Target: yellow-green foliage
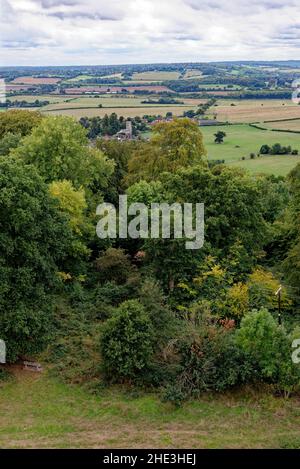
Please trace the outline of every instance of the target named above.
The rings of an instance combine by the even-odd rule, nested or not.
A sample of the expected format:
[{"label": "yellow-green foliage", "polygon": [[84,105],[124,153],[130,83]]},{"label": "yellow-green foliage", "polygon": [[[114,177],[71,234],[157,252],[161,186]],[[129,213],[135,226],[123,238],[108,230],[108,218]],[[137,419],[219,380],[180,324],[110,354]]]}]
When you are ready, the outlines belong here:
[{"label": "yellow-green foliage", "polygon": [[140,145],[129,161],[128,167],[129,173],[126,179],[127,184],[129,185],[142,179],[147,180],[158,179],[163,172],[176,172],[179,168],[189,167],[193,165],[207,165],[207,156],[203,141],[203,137],[198,125],[186,117],[181,119],[175,119],[171,122],[164,122],[156,124],[153,129],[153,136],[150,142]]},{"label": "yellow-green foliage", "polygon": [[40,124],[42,117],[40,113],[35,111],[23,110],[14,109],[0,114],[0,138],[1,138],[8,133],[17,134],[24,136],[30,134],[33,128]]},{"label": "yellow-green foliage", "polygon": [[78,281],[85,281],[85,276],[81,273],[80,260],[86,259],[89,255],[90,251],[86,245],[85,238],[91,230],[91,225],[86,215],[87,205],[85,197],[85,192],[83,188],[76,190],[71,181],[65,180],[60,181],[53,181],[49,186],[49,191],[52,197],[57,198],[59,210],[67,216],[69,224],[74,236],[70,245],[69,254],[71,257],[78,260],[76,272],[59,272],[58,274],[61,279],[65,282],[72,280],[74,277]]},{"label": "yellow-green foliage", "polygon": [[240,282],[230,287],[227,293],[226,300],[226,305],[228,308],[230,314],[227,315],[235,319],[240,319],[248,311],[249,305],[249,293],[247,285]]},{"label": "yellow-green foliage", "polygon": [[[257,268],[250,276],[247,283],[249,288],[249,299],[251,308],[255,308],[266,307],[271,311],[277,309],[278,305],[278,299],[275,294],[280,286],[280,282],[273,275],[270,271],[265,270],[261,268]],[[292,301],[288,294],[286,288],[282,287],[281,298],[282,309],[287,310],[291,309]]]},{"label": "yellow-green foliage", "polygon": [[[220,317],[225,317],[232,318],[239,321],[249,309],[249,293],[247,284],[241,282],[233,283],[233,279],[226,269],[221,266],[213,256],[207,256],[201,273],[193,279],[193,285],[191,286],[182,282],[177,285],[186,297],[193,301],[197,300],[196,306],[198,316],[200,311],[210,312]],[[191,308],[184,308],[180,307],[179,310],[184,310],[189,312],[193,316],[195,311],[192,312]]]},{"label": "yellow-green foliage", "polygon": [[47,183],[57,180],[70,180],[77,189],[83,185],[88,188],[100,190],[107,187],[108,179],[114,170],[114,163],[106,158],[101,151],[90,147],[86,135],[86,130],[77,122],[74,119],[60,116],[43,118],[40,124],[34,128],[31,134],[23,138],[21,144],[13,151],[13,155],[21,159],[27,164],[32,164],[36,166],[40,174]]},{"label": "yellow-green foliage", "polygon": [[167,170],[174,171],[179,167],[186,167],[192,164],[206,164],[206,156],[207,154],[204,146],[202,133],[200,131],[198,126],[199,125],[187,118],[182,119],[175,119],[168,123],[159,123],[154,126],[154,135],[152,139],[152,144],[158,146],[167,160]]},{"label": "yellow-green foliage", "polygon": [[87,206],[84,189],[75,190],[71,182],[67,180],[61,181],[53,181],[49,186],[49,190],[51,195],[59,200],[59,206],[62,211],[68,214],[69,218],[69,222],[72,229],[75,233],[80,234],[82,233],[82,228],[84,221],[84,211],[86,210]]},{"label": "yellow-green foliage", "polygon": [[206,266],[207,270],[204,271],[198,276],[193,279],[193,283],[199,287],[203,286],[208,283],[211,285],[212,284],[219,284],[223,282],[225,278],[226,272],[220,265],[216,263],[216,259],[215,258],[211,256],[207,256],[206,261]]}]

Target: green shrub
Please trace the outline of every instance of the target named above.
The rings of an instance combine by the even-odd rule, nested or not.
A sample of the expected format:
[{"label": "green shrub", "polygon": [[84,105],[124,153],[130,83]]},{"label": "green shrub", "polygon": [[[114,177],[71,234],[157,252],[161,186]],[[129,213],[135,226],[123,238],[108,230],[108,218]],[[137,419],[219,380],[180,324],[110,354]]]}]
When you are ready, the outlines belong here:
[{"label": "green shrub", "polygon": [[233,330],[227,330],[218,326],[201,326],[200,331],[182,342],[179,347],[181,371],[177,377],[176,384],[186,396],[198,395],[203,392],[212,391],[221,392],[233,387],[253,380],[255,376],[255,371],[252,366],[252,362],[248,354],[243,352],[236,344],[235,339],[235,334]]},{"label": "green shrub", "polygon": [[139,292],[140,301],[149,317],[153,326],[155,338],[156,347],[164,346],[167,342],[169,340],[177,334],[178,322],[168,305],[158,282],[150,278],[144,280]]},{"label": "green shrub", "polygon": [[118,249],[110,247],[96,259],[95,264],[96,269],[98,273],[100,281],[107,282],[114,282],[119,285],[124,284],[128,281],[130,277],[137,277],[138,275],[134,266],[131,264],[129,256],[122,249]]},{"label": "green shrub", "polygon": [[89,289],[79,288],[71,292],[71,304],[78,312],[82,313],[90,320],[105,320],[112,316],[114,309],[119,306],[120,303],[132,297],[135,289],[132,290],[131,285],[126,284],[122,285],[118,285],[114,282],[108,282],[96,285]]},{"label": "green shrub", "polygon": [[12,377],[12,375],[4,368],[0,368],[0,383],[2,380],[2,382],[10,380]]},{"label": "green shrub", "polygon": [[136,300],[130,300],[122,303],[105,325],[101,340],[101,350],[104,369],[108,378],[112,380],[134,380],[140,377],[141,373],[146,370],[150,363],[153,351],[153,332],[151,322],[147,316],[144,307]]},{"label": "green shrub", "polygon": [[183,372],[180,379],[188,394],[199,394],[205,391],[215,391],[220,392],[232,387],[248,382],[253,376],[254,371],[252,367],[252,363],[248,358],[247,354],[237,347],[234,341],[234,333],[218,327],[214,327],[206,334],[202,334],[195,338],[191,341],[184,344],[181,349]]},{"label": "green shrub", "polygon": [[169,402],[178,408],[181,406],[184,401],[186,397],[185,393],[180,386],[181,385],[173,384],[175,385],[170,384],[168,385],[167,385],[162,395],[162,401],[165,402]]},{"label": "green shrub", "polygon": [[283,326],[278,325],[278,324],[267,309],[261,308],[259,311],[255,310],[249,313],[242,319],[240,328],[237,334],[236,340],[241,349],[250,354],[254,362],[257,364],[260,376],[262,380],[276,384],[281,391],[288,393],[296,389],[300,383],[300,368],[293,364],[291,355],[292,355],[291,339],[286,332]]},{"label": "green shrub", "polygon": [[253,358],[257,363],[264,378],[274,378],[278,375],[279,363],[282,358],[282,346],[285,342],[285,334],[283,328],[279,327],[272,315],[265,308],[261,308],[259,311],[255,310],[249,313],[242,319],[240,329],[237,334],[237,343],[241,348],[251,354]]}]

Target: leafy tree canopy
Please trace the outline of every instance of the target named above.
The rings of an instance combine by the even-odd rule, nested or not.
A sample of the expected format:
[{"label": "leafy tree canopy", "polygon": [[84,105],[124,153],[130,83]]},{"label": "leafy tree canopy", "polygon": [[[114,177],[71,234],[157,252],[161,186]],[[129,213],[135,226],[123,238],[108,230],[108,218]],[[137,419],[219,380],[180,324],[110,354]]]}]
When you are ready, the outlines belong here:
[{"label": "leafy tree canopy", "polygon": [[21,161],[1,158],[0,163],[0,316],[0,336],[7,342],[8,359],[13,360],[20,354],[32,353],[39,350],[50,331],[52,314],[51,301],[51,296],[57,285],[57,272],[63,269],[67,247],[71,241],[72,237],[68,224],[64,216],[60,214],[53,199],[49,195],[48,188],[33,166],[25,166]]},{"label": "leafy tree canopy", "polygon": [[30,134],[33,128],[40,124],[42,117],[40,113],[35,111],[19,110],[16,109],[1,113],[0,114],[0,138],[1,138],[8,133],[17,134],[24,136]]},{"label": "leafy tree canopy", "polygon": [[34,128],[32,134],[24,138],[21,145],[12,153],[17,157],[22,158],[25,163],[30,164],[34,164],[46,182],[51,182],[55,180],[70,180],[77,189],[82,185],[90,187],[94,193],[107,185],[108,178],[113,172],[113,163],[107,160],[103,154],[99,150],[89,147],[85,129],[72,118],[60,116],[44,118],[38,127]]},{"label": "leafy tree canopy", "polygon": [[149,180],[159,178],[162,172],[174,172],[180,168],[195,165],[207,166],[206,152],[201,131],[196,123],[187,118],[175,119],[170,122],[165,122],[156,124],[153,129],[153,137],[149,143],[145,143],[135,152],[130,160],[128,165],[129,173],[127,180],[128,184],[142,179]]}]

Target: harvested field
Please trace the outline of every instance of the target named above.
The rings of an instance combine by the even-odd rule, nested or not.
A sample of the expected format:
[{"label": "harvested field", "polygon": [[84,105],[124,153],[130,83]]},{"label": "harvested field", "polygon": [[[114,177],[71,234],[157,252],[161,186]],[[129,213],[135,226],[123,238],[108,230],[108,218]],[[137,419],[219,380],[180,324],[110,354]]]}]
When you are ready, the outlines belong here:
[{"label": "harvested field", "polygon": [[[268,120],[298,118],[300,119],[300,106],[296,105],[290,100],[233,100],[235,99],[223,101],[218,103],[218,106],[211,108],[210,110],[217,114],[217,120],[225,122],[233,122],[238,123],[249,122],[262,122]],[[211,115],[209,111],[207,115]]]},{"label": "harvested field", "polygon": [[19,77],[14,79],[11,83],[16,84],[42,85],[45,84],[55,84],[61,81],[61,78],[49,77],[37,77],[25,76],[23,77]]},{"label": "harvested field", "polygon": [[269,129],[287,130],[292,131],[300,132],[300,116],[299,119],[294,120],[290,120],[275,122],[264,123],[263,126]]},{"label": "harvested field", "polygon": [[27,91],[26,90],[32,89],[36,89],[36,87],[32,85],[14,85],[6,84],[6,92]]}]

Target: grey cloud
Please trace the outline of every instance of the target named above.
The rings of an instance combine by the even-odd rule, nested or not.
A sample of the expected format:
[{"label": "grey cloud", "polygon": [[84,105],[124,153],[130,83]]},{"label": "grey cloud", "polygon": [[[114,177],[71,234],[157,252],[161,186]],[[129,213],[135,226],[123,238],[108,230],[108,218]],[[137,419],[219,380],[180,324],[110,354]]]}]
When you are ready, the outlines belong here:
[{"label": "grey cloud", "polygon": [[174,36],[174,40],[175,39],[179,41],[200,41],[202,38],[202,36],[197,36],[186,34],[187,35],[182,35]]},{"label": "grey cloud", "polygon": [[1,21],[8,21],[13,20],[15,12],[11,4],[6,0],[0,0]]},{"label": "grey cloud", "polygon": [[28,48],[35,48],[40,46],[40,43],[34,41],[26,40],[20,40],[22,41],[15,40],[17,41],[4,40],[2,43],[3,47],[10,49],[14,49],[16,48],[18,49],[23,48],[21,49]]},{"label": "grey cloud", "polygon": [[188,6],[194,10],[199,11],[203,10],[203,8],[218,9],[223,8],[224,3],[222,2],[209,1],[193,0],[184,0],[184,3]]},{"label": "grey cloud", "polygon": [[83,19],[87,19],[95,21],[117,21],[121,18],[116,17],[101,15],[96,13],[92,13],[75,11],[72,11],[68,12],[53,12],[48,14],[48,16],[56,17],[57,18],[62,20],[67,19],[78,19],[82,18]]},{"label": "grey cloud", "polygon": [[79,1],[73,0],[38,0],[38,1],[44,9],[48,9],[53,7],[64,6],[74,6],[78,5]]}]

